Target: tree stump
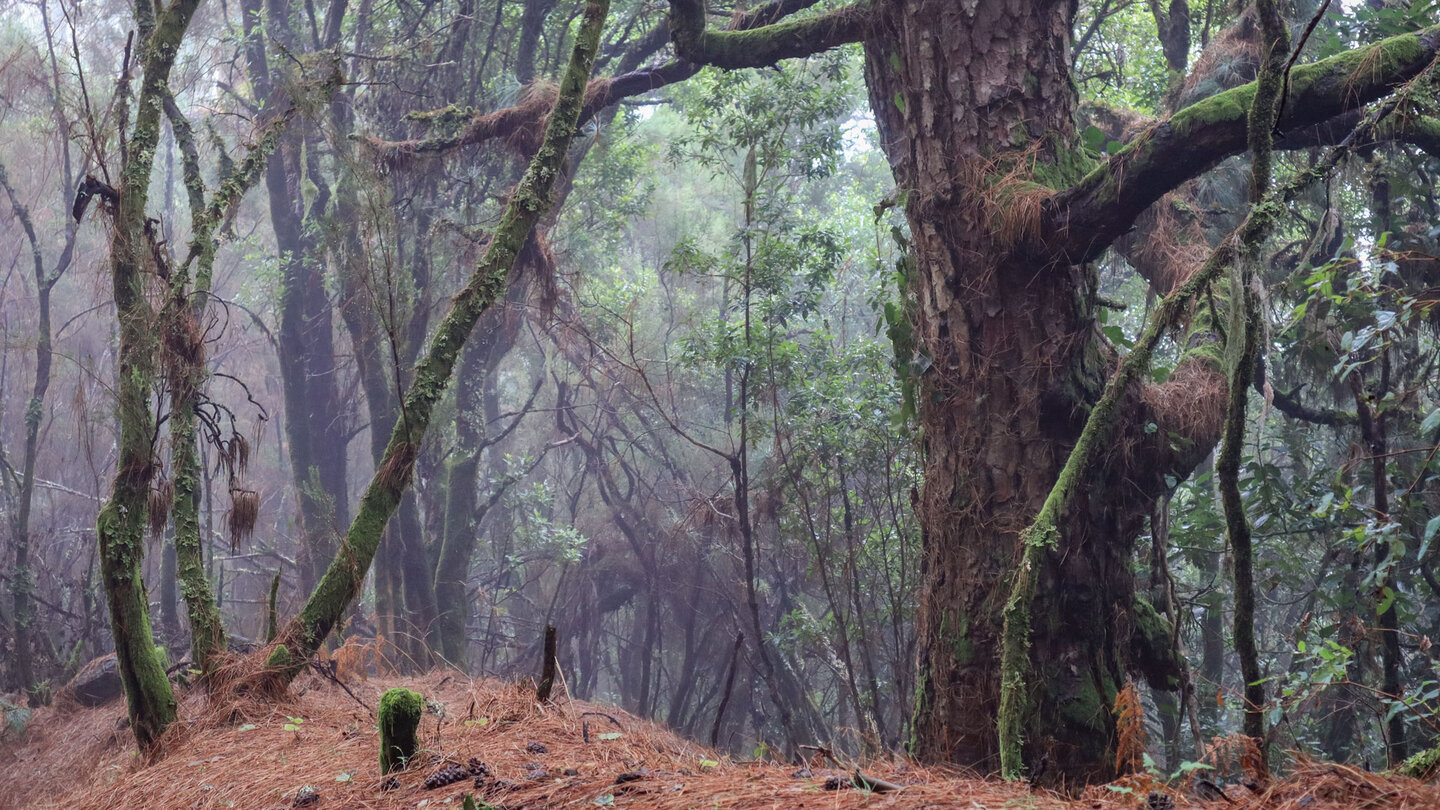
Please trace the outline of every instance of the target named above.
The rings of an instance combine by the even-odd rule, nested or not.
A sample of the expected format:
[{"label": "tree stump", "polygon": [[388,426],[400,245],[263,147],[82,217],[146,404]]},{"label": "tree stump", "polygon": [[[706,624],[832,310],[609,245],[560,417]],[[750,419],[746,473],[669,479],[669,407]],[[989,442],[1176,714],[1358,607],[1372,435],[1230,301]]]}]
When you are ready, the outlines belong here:
[{"label": "tree stump", "polygon": [[403,768],[418,748],[417,730],[424,707],[424,699],[419,693],[403,688],[393,688],[383,694],[379,703],[378,718],[380,737],[380,766],[382,775]]}]

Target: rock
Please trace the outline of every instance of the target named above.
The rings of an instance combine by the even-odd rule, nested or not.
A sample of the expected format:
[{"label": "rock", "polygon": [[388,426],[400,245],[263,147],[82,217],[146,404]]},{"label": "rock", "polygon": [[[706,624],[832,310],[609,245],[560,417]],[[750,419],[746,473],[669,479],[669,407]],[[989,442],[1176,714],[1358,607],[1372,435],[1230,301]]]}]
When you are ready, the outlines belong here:
[{"label": "rock", "polygon": [[123,696],[123,686],[118,670],[118,661],[114,652],[92,660],[84,666],[64,688],[64,693],[83,706],[99,706]]},{"label": "rock", "polygon": [[562,775],[568,777],[575,777],[580,775],[578,770],[574,768],[567,768],[563,770]]}]

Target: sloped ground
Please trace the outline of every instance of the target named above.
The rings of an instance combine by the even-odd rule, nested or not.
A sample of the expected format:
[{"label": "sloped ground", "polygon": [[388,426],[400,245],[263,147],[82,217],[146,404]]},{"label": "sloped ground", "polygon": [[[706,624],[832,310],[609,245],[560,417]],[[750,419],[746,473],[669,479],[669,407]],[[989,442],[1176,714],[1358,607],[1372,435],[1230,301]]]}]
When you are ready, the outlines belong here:
[{"label": "sloped ground", "polygon": [[[319,792],[315,808],[459,808],[465,793],[500,808],[624,807],[683,810],[703,808],[1015,808],[1038,810],[1115,810],[1145,806],[1145,796],[1092,787],[1075,800],[1018,786],[929,770],[901,761],[867,762],[864,773],[904,786],[898,792],[876,793],[853,789],[825,790],[826,778],[844,774],[816,766],[810,776],[790,766],[733,762],[664,729],[611,708],[567,700],[541,707],[528,688],[435,672],[418,679],[382,678],[350,685],[354,698],[332,682],[306,675],[286,702],[244,704],[216,716],[197,695],[183,700],[182,721],[165,740],[163,757],[149,766],[136,755],[120,702],[93,709],[51,707],[37,712],[23,741],[0,742],[0,808],[278,809],[292,807],[304,786]],[[1440,788],[1408,780],[1393,780],[1341,766],[1313,762],[1258,796],[1241,787],[1229,787],[1230,804],[1171,794],[1174,806],[1261,810],[1335,810],[1357,808],[1440,809]],[[418,690],[434,703],[422,722],[422,756],[385,791],[378,773],[378,735],[371,712],[384,688],[401,685]],[[425,779],[449,763],[465,769],[473,758],[485,764],[490,776],[426,790]]]}]

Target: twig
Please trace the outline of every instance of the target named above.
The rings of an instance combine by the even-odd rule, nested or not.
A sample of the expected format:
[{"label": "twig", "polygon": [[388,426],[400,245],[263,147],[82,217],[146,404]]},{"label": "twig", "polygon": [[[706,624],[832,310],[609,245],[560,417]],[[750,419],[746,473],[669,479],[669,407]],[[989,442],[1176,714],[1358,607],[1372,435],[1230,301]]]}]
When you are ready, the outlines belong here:
[{"label": "twig", "polygon": [[309,664],[315,671],[340,687],[372,716],[376,715],[374,710],[361,699],[342,681],[333,673],[333,662],[325,662],[332,664],[329,667],[325,666],[320,662],[315,660],[310,660]]},{"label": "twig", "polygon": [[603,717],[611,721],[615,726],[623,731],[624,727],[616,718],[604,712],[592,711],[586,711],[581,714],[581,717],[590,716],[596,716]]}]

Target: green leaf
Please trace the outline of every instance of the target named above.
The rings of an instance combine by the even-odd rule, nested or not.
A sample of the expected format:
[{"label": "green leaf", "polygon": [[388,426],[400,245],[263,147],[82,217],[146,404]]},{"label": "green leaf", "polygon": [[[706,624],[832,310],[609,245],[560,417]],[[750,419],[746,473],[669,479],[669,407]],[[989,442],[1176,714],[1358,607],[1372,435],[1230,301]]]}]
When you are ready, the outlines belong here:
[{"label": "green leaf", "polygon": [[1425,557],[1431,542],[1440,530],[1440,515],[1436,515],[1427,522],[1422,533],[1422,541],[1421,546],[1417,554],[1417,558],[1423,560]]},{"label": "green leaf", "polygon": [[1430,433],[1440,426],[1440,407],[1437,407],[1426,416],[1421,425],[1420,433]]},{"label": "green leaf", "polygon": [[717,761],[708,759],[703,759],[700,763],[700,767],[707,770],[715,768],[721,764]]},{"label": "green leaf", "polygon": [[237,732],[244,732],[253,730],[257,728],[257,725],[252,723],[245,723],[236,729]]},{"label": "green leaf", "polygon": [[1096,126],[1091,125],[1085,128],[1081,134],[1081,141],[1086,148],[1093,152],[1101,152],[1106,142],[1105,134]]},{"label": "green leaf", "polygon": [[596,735],[598,739],[608,741],[618,739],[624,735],[623,732],[607,732]]}]

